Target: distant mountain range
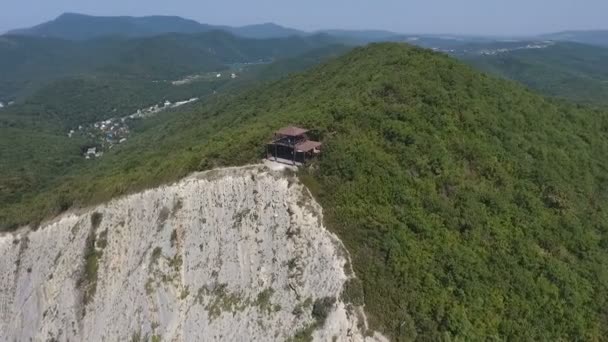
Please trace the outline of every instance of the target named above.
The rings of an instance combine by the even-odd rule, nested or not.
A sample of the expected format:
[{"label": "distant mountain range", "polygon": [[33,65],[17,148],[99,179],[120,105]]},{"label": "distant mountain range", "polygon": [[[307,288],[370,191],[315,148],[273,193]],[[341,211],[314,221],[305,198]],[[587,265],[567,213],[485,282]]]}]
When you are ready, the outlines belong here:
[{"label": "distant mountain range", "polygon": [[538,45],[528,44],[529,48],[515,46],[510,48],[501,47],[492,49],[487,47],[483,53],[455,54],[456,56],[466,61],[478,69],[499,75],[506,78],[518,81],[533,89],[545,95],[562,98],[575,102],[608,106],[608,49],[603,47],[567,42],[559,42],[546,45]]},{"label": "distant mountain range", "polygon": [[[33,27],[9,31],[8,35],[20,35],[58,38],[70,40],[85,40],[108,36],[117,36],[133,38],[146,37],[169,33],[201,33],[219,30],[228,32],[240,37],[257,39],[282,38],[293,36],[304,36],[316,34],[326,34],[341,39],[346,43],[358,44],[381,41],[403,41],[426,47],[435,47],[440,46],[444,48],[474,42],[503,40],[508,38],[486,37],[478,36],[423,34],[417,35],[400,33],[383,30],[350,30],[332,29],[309,32],[286,27],[271,23],[267,23],[237,27],[221,25],[212,25],[200,23],[196,21],[175,16],[152,16],[140,17],[118,16],[94,16],[72,13],[65,13],[55,19]],[[536,36],[512,38],[516,40],[546,40],[565,41],[604,46],[608,46],[608,30],[598,30],[594,31],[567,31]]]},{"label": "distant mountain range", "polygon": [[305,35],[305,32],[283,27],[272,23],[259,24],[240,27],[218,26],[199,23],[195,21],[174,16],[162,16],[130,17],[126,16],[112,17],[93,16],[71,13],[66,13],[51,21],[29,28],[14,30],[9,32],[10,35],[21,35],[58,38],[72,40],[87,40],[105,36],[142,37],[153,36],[166,33],[202,33],[217,30],[226,31],[245,38],[279,38],[297,35]]},{"label": "distant mountain range", "polygon": [[27,95],[37,88],[50,81],[79,74],[112,75],[116,77],[128,77],[151,80],[178,78],[190,74],[226,69],[230,64],[268,61],[295,56],[315,49],[337,44],[337,39],[324,35],[294,36],[283,38],[255,39],[239,37],[223,31],[210,32],[186,34],[182,33],[169,33],[148,37],[129,38],[119,37],[103,37],[87,40],[71,40],[12,35],[0,36],[0,101],[5,102]]},{"label": "distant mountain range", "polygon": [[[0,101],[5,103],[27,97],[43,86],[54,87],[54,80],[85,75],[112,79],[128,77],[139,82],[144,81],[174,79],[188,75],[225,69],[234,63],[269,61],[299,55],[316,49],[338,45],[352,46],[381,41],[403,42],[446,53],[468,62],[479,69],[521,82],[546,95],[566,98],[572,101],[605,105],[608,92],[608,48],[608,31],[574,31],[551,34],[536,37],[512,39],[450,35],[408,35],[379,30],[326,30],[309,33],[269,23],[239,27],[213,26],[178,17],[159,16],[145,17],[98,17],[75,14],[65,14],[52,21],[27,29],[12,31],[9,35],[0,36]],[[279,68],[277,74],[285,74]]]},{"label": "distant mountain range", "polygon": [[588,31],[566,31],[557,33],[549,34],[542,36],[543,38],[551,40],[562,41],[568,41],[582,43],[586,44],[604,46],[608,46],[608,30],[592,30]]}]

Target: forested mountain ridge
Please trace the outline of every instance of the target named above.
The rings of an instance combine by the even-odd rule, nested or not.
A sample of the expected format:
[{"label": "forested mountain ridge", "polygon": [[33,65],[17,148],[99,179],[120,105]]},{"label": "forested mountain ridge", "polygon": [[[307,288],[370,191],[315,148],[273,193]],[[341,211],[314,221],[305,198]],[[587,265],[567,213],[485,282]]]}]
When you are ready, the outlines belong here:
[{"label": "forested mountain ridge", "polygon": [[64,13],[55,19],[30,28],[20,29],[9,31],[9,34],[17,35],[58,38],[72,40],[86,40],[109,36],[120,36],[133,38],[146,37],[171,33],[202,33],[219,30],[225,31],[242,37],[263,39],[274,38],[283,38],[295,35],[303,35],[304,32],[269,23],[236,27],[221,25],[213,25],[203,24],[196,21],[175,16],[149,16],[143,17],[113,16],[109,17],[95,16],[73,13]]},{"label": "forested mountain ridge", "polygon": [[[602,31],[576,31],[509,39],[495,37],[421,34],[417,35],[378,30],[321,30],[314,33],[300,31],[269,23],[239,27],[207,25],[179,17],[160,16],[142,17],[99,17],[67,13],[54,20],[29,29],[12,31],[8,36],[0,36],[0,51],[9,67],[4,69],[0,61],[0,75],[4,76],[0,84],[0,101],[5,103],[28,94],[42,83],[68,76],[102,70],[118,77],[124,75],[153,78],[170,77],[196,71],[220,69],[233,60],[241,61],[259,57],[269,58],[267,53],[249,55],[260,45],[267,49],[269,37],[277,51],[294,51],[293,56],[305,52],[302,47],[320,47],[324,44],[360,45],[378,41],[404,42],[448,53],[468,61],[478,68],[518,81],[546,95],[560,97],[578,102],[605,105],[607,84],[603,73],[593,74],[606,63],[601,41],[607,35]],[[231,47],[233,51],[222,50],[215,57],[213,49]],[[290,44],[280,44],[279,40],[290,41]],[[591,45],[579,45],[570,42],[579,42]],[[58,38],[76,41],[67,42]],[[18,60],[21,64],[10,63]]]},{"label": "forested mountain ridge", "polygon": [[[180,64],[171,62],[165,65],[159,55],[147,59],[145,52],[136,47],[132,49],[143,58],[126,59],[119,64],[110,64],[97,69],[43,82],[12,106],[4,109],[0,114],[0,127],[7,126],[27,128],[29,124],[24,122],[40,121],[32,127],[38,130],[42,126],[53,126],[60,129],[62,133],[72,128],[95,121],[132,113],[139,109],[167,100],[173,102],[196,97],[203,97],[214,92],[229,91],[259,82],[279,78],[293,72],[301,71],[330,58],[344,53],[351,48],[341,45],[327,45],[323,42],[314,43],[309,41],[296,48],[291,48],[292,53],[305,52],[297,55],[277,53],[274,62],[265,59],[262,63],[244,64],[238,63],[234,66],[218,62],[209,64],[195,58],[181,57],[183,69],[180,73],[175,71]],[[225,63],[231,60],[256,59],[238,51],[243,45],[236,45],[232,50],[217,58]],[[178,77],[183,70],[188,70],[195,74],[191,80],[176,84]],[[261,47],[259,56],[264,56],[265,50]],[[163,77],[175,73],[174,78]],[[170,54],[180,54],[178,50]],[[137,64],[139,60],[143,60],[142,64]]]},{"label": "forested mountain ridge", "polygon": [[80,74],[100,74],[121,77],[144,78],[150,80],[171,80],[193,73],[226,69],[232,63],[256,62],[263,60],[267,62],[275,59],[295,56],[317,48],[335,44],[335,40],[325,35],[268,39],[264,40],[241,38],[222,31],[215,31],[201,34],[168,34],[151,37],[129,39],[113,37],[108,37],[84,41],[70,41],[58,39],[17,36],[0,36],[0,76],[0,101],[6,101],[28,94],[50,81]]},{"label": "forested mountain ridge", "polygon": [[545,39],[549,39],[559,41],[564,41],[575,42],[583,44],[588,44],[601,46],[608,47],[608,30],[581,30],[577,31],[566,31],[555,33],[547,34],[540,37]]},{"label": "forested mountain ridge", "polygon": [[292,36],[306,36],[318,34],[327,34],[343,41],[355,44],[364,44],[372,42],[391,41],[403,41],[430,48],[445,48],[456,47],[472,43],[516,41],[545,41],[570,42],[608,47],[608,30],[577,30],[525,36],[506,37],[475,35],[441,34],[411,34],[394,32],[385,30],[325,29],[309,32],[270,23],[254,24],[237,27],[225,25],[211,25],[176,16],[149,16],[141,17],[119,16],[96,16],[74,13],[64,13],[53,20],[28,28],[18,29],[9,31],[8,35],[16,35],[36,37],[55,38],[70,40],[88,40],[111,36],[127,38],[135,38],[148,37],[170,33],[183,33],[188,34],[209,32],[218,30],[225,31],[240,37],[257,39],[284,38]]},{"label": "forested mountain ridge", "polygon": [[136,18],[132,17],[106,17],[94,16],[72,13],[64,13],[53,20],[28,28],[12,30],[7,33],[11,35],[17,35],[39,37],[48,37],[72,40],[85,40],[116,35],[135,38],[135,37],[152,36],[171,32],[176,33],[196,33],[208,31],[215,29],[209,25],[204,25],[192,20],[185,19],[180,17],[164,16],[153,16]]},{"label": "forested mountain ridge", "polygon": [[[229,72],[222,72],[222,77],[217,78],[215,72],[206,74],[202,77],[183,84],[176,85],[172,83],[112,75],[80,75],[51,82],[20,102],[0,110],[0,154],[2,158],[0,165],[0,203],[20,201],[23,197],[55,184],[59,175],[70,173],[78,173],[75,169],[92,163],[83,157],[83,149],[99,145],[99,137],[82,134],[78,127],[88,127],[97,121],[123,117],[156,104],[162,106],[165,101],[175,102],[195,97],[202,101],[212,100],[215,96],[225,96],[259,84],[283,77],[293,72],[302,71],[322,62],[347,52],[350,48],[340,45],[331,45],[308,51],[302,55],[280,59],[270,64],[260,64],[232,70],[238,77],[232,78]],[[134,137],[159,123],[156,119],[128,121]],[[69,130],[77,130],[78,134],[68,137]],[[166,116],[173,116],[176,110],[171,110]],[[179,136],[179,132],[171,133]]]},{"label": "forested mountain ridge", "polygon": [[606,179],[608,152],[608,116],[606,112],[557,103],[533,93],[516,84],[480,73],[447,56],[401,44],[376,44],[355,50],[309,71],[236,95],[223,95],[189,111],[151,120],[136,138],[89,165],[65,173],[40,188],[0,205],[0,224],[6,229],[38,220],[71,207],[83,206],[178,178],[194,170],[254,162],[263,156],[264,144],[274,129],[292,123],[313,129],[326,146],[319,162],[299,174],[324,207],[327,224],[344,242],[352,255],[354,269],[361,279],[371,323],[397,340],[427,339],[599,340],[608,334],[606,325],[608,242]]},{"label": "forested mountain ridge", "polygon": [[520,49],[490,54],[464,55],[460,57],[478,69],[489,72],[518,81],[546,95],[566,99],[574,102],[608,106],[608,49],[594,46],[574,43],[558,42],[542,48]]}]

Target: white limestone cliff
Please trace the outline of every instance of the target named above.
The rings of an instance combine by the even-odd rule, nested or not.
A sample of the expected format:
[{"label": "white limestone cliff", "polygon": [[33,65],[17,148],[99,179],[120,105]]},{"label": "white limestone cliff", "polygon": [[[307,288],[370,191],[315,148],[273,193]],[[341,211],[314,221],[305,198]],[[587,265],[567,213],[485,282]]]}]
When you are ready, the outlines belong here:
[{"label": "white limestone cliff", "polygon": [[24,228],[17,232],[0,236],[0,341],[117,341],[132,340],[173,341],[280,341],[312,338],[319,341],[349,341],[384,340],[382,336],[368,331],[362,308],[344,302],[342,294],[346,284],[356,284],[348,265],[348,256],[340,241],[323,227],[321,208],[293,175],[259,166],[248,166],[210,171],[193,175],[175,184],[120,198],[94,208],[65,214],[33,231]]}]

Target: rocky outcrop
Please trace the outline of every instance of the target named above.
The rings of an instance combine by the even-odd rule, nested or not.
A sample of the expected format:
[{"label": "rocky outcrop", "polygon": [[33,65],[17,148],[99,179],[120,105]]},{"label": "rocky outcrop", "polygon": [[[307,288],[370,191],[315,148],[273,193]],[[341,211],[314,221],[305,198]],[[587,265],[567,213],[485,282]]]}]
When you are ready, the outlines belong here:
[{"label": "rocky outcrop", "polygon": [[0,341],[52,340],[90,341],[144,340],[161,341],[253,341],[313,339],[321,341],[383,339],[380,335],[367,331],[363,309],[343,299],[359,296],[361,291],[347,266],[348,256],[339,240],[323,227],[321,209],[295,176],[282,171],[271,171],[261,165],[210,171],[193,175],[177,183],[121,198],[104,205],[79,212],[65,214],[35,231],[26,229],[0,237]]}]

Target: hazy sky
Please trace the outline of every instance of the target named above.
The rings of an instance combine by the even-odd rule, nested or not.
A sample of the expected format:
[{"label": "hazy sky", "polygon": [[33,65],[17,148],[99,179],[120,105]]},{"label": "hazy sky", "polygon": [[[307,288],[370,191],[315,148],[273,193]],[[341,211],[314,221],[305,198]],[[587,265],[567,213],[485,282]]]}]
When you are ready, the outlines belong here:
[{"label": "hazy sky", "polygon": [[403,33],[448,33],[512,35],[541,33],[571,29],[608,29],[608,0],[387,0],[216,0],[212,1],[200,0],[0,0],[0,32],[15,28],[26,27],[51,19],[64,12],[73,12],[97,15],[131,15],[136,16],[156,14],[184,16],[205,23],[216,24],[239,25],[266,22],[273,22],[283,25],[308,30],[331,28],[387,29]]}]

